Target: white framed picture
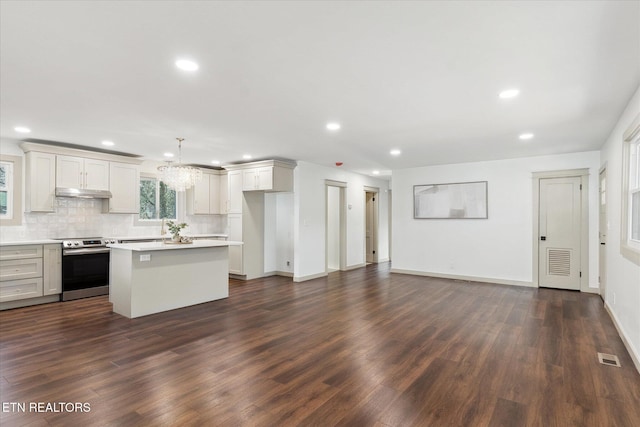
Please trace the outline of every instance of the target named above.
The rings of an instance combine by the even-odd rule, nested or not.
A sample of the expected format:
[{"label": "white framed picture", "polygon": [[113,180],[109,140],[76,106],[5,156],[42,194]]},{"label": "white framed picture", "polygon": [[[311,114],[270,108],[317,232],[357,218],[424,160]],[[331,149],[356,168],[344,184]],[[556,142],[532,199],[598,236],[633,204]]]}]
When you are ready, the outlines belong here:
[{"label": "white framed picture", "polygon": [[440,184],[414,185],[414,219],[488,219],[488,184],[486,180],[477,182],[448,183]]}]

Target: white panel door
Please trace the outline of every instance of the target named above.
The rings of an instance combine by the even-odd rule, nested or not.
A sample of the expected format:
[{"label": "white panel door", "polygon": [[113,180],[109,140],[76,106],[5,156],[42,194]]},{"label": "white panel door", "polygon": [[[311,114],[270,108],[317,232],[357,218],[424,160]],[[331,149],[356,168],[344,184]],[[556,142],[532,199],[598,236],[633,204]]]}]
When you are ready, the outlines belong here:
[{"label": "white panel door", "polygon": [[580,273],[581,203],[581,191],[580,187],[581,179],[577,177],[569,177],[565,178],[556,178],[540,179],[539,222],[539,286],[544,287],[578,290],[580,289]]}]

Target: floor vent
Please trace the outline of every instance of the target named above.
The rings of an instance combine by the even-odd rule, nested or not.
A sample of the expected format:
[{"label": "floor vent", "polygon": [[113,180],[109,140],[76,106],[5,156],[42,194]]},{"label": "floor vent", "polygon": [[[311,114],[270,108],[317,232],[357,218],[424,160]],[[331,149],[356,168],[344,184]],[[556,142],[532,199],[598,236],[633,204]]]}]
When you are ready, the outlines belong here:
[{"label": "floor vent", "polygon": [[619,367],[621,367],[618,357],[614,355],[603,353],[598,352],[598,359],[601,364]]}]

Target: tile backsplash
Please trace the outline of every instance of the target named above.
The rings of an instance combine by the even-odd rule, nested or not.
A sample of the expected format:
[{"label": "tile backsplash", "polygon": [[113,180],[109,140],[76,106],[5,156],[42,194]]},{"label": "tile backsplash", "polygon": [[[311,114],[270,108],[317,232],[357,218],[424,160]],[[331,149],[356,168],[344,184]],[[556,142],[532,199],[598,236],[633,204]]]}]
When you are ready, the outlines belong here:
[{"label": "tile backsplash", "polygon": [[[0,235],[0,240],[5,241],[30,240],[75,237],[118,237],[153,236],[160,235],[160,225],[144,225],[136,221],[137,216],[133,214],[110,214],[102,213],[102,201],[97,199],[56,198],[56,211],[52,213],[24,213],[22,226],[3,226]],[[184,220],[189,225],[184,234],[190,235],[212,233],[227,233],[226,215],[199,215],[197,216],[186,216]]]}]

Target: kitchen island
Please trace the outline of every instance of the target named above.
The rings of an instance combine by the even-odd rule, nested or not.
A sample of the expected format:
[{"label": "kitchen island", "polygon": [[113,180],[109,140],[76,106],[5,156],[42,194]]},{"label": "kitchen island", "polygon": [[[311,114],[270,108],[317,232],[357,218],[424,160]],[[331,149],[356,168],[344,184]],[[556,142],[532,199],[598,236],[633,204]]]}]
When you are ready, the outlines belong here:
[{"label": "kitchen island", "polygon": [[126,317],[134,318],[229,297],[228,274],[228,246],[243,243],[215,240],[196,240],[188,244],[172,244],[160,242],[126,243],[108,245],[111,249],[110,268],[110,301],[113,305],[113,311]]}]

